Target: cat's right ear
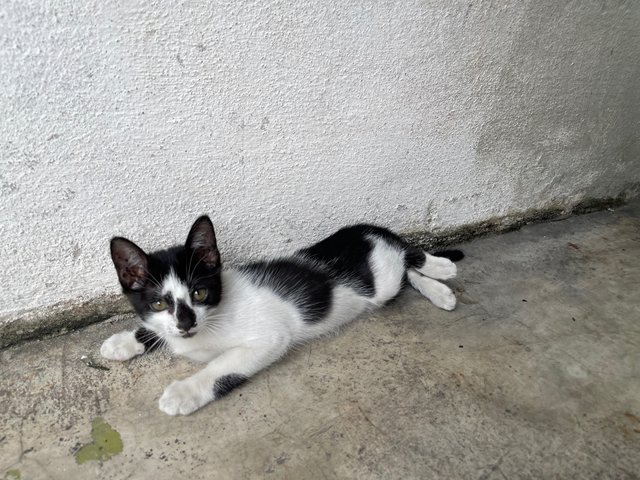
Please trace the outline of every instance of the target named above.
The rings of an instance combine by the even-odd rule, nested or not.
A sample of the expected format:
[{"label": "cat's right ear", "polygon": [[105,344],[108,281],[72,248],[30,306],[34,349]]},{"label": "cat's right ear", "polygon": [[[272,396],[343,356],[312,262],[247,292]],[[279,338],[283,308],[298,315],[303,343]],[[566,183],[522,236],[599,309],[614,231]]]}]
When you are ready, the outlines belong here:
[{"label": "cat's right ear", "polygon": [[218,267],[220,264],[220,255],[217,247],[217,243],[213,225],[209,217],[204,215],[196,220],[192,226],[185,244],[187,248],[195,252],[197,258],[210,267]]},{"label": "cat's right ear", "polygon": [[145,285],[148,269],[148,261],[147,256],[142,249],[127,239],[120,237],[114,237],[111,241],[110,247],[112,259],[117,272],[120,283],[125,290],[139,290]]}]

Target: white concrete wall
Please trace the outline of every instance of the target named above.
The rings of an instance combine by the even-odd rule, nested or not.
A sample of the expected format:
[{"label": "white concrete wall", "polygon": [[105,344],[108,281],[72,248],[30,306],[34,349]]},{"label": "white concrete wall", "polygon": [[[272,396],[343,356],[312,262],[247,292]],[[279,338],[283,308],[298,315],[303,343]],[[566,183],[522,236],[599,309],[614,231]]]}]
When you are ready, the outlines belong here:
[{"label": "white concrete wall", "polygon": [[0,273],[0,312],[6,320],[34,307],[93,298],[118,289],[108,254],[108,238],[119,233],[150,249],[183,240],[192,221],[202,212],[213,216],[225,259],[231,261],[281,252],[315,240],[339,226],[356,221],[376,222],[402,231],[447,228],[533,208],[573,204],[583,198],[614,196],[640,182],[640,63],[640,1],[398,1],[386,2],[305,0],[301,1],[193,2],[90,0],[5,0],[0,3]]}]

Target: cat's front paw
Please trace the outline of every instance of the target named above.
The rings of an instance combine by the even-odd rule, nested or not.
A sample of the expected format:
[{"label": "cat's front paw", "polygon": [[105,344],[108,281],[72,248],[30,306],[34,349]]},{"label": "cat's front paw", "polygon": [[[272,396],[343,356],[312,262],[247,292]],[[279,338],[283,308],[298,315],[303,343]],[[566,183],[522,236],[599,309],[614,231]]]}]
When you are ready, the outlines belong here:
[{"label": "cat's front paw", "polygon": [[159,406],[160,410],[169,415],[187,415],[197,410],[212,400],[213,396],[213,392],[207,392],[199,385],[191,379],[186,379],[179,381],[174,381],[166,388],[159,401]]},{"label": "cat's front paw", "polygon": [[144,353],[145,349],[144,345],[137,341],[133,332],[122,332],[113,335],[103,342],[100,351],[102,357],[112,360],[123,361],[128,360],[140,354]]}]

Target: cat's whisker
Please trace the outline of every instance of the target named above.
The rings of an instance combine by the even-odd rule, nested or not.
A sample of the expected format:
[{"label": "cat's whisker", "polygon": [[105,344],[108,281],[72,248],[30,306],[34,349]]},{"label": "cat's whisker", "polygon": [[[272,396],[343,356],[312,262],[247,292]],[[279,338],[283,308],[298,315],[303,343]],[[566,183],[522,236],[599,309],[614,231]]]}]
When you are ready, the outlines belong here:
[{"label": "cat's whisker", "polygon": [[211,324],[205,324],[203,328],[207,332],[211,334],[217,334],[222,330],[220,326],[221,325]]},{"label": "cat's whisker", "polygon": [[145,341],[143,340],[147,340],[151,338],[158,337],[153,332],[144,330],[145,334],[140,337],[140,340]]},{"label": "cat's whisker", "polygon": [[210,331],[216,331],[220,329],[220,325],[213,323],[206,323],[202,325],[204,326],[202,327]]},{"label": "cat's whisker", "polygon": [[220,323],[220,321],[224,321],[230,318],[234,318],[230,315],[216,315],[218,316],[207,317],[206,321],[209,323]]},{"label": "cat's whisker", "polygon": [[202,257],[198,259],[198,260],[191,270],[191,276],[201,262],[202,262],[203,258]]},{"label": "cat's whisker", "polygon": [[188,282],[191,283],[191,279],[193,274],[193,270],[191,268],[193,257],[195,253],[195,249],[192,249],[188,264],[187,270],[188,276],[187,274],[188,280]]},{"label": "cat's whisker", "polygon": [[162,285],[153,275],[148,269],[145,269],[146,274],[147,274],[149,279],[151,280],[154,285],[160,289],[162,289]]},{"label": "cat's whisker", "polygon": [[198,277],[192,280],[190,283],[197,283],[203,280],[211,278],[216,277],[220,274],[219,273],[215,273],[213,274],[207,275]]},{"label": "cat's whisker", "polygon": [[220,319],[205,319],[205,320],[203,323],[204,326],[208,327],[219,328],[221,327],[221,323],[218,320]]},{"label": "cat's whisker", "polygon": [[204,324],[202,324],[206,327],[204,328],[219,329],[223,326],[218,322],[204,322]]},{"label": "cat's whisker", "polygon": [[151,351],[153,350],[157,347],[163,347],[166,343],[165,339],[159,336],[157,336],[156,339],[152,345],[147,348],[147,350]]}]

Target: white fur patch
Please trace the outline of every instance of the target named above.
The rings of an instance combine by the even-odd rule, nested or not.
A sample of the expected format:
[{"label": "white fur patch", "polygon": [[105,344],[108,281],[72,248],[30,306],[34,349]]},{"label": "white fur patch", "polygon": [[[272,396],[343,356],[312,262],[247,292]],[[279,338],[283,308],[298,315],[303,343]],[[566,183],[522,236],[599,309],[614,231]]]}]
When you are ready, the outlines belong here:
[{"label": "white fur patch", "polygon": [[446,258],[433,256],[425,252],[425,264],[420,268],[416,270],[423,275],[435,279],[444,280],[454,278],[457,274],[457,266],[450,260]]},{"label": "white fur patch", "polygon": [[456,305],[456,297],[449,287],[433,279],[423,276],[413,269],[409,269],[407,273],[410,284],[424,296],[429,299],[432,303],[438,307],[449,311],[454,309]]},{"label": "white fur patch", "polygon": [[169,415],[187,415],[202,407],[213,399],[213,384],[204,386],[200,384],[194,376],[186,379],[173,382],[166,388],[159,401],[159,406],[160,410]]},{"label": "white fur patch", "polygon": [[178,277],[172,269],[168,276],[167,275],[163,281],[162,290],[163,295],[171,294],[176,302],[176,304],[178,300],[181,300],[188,305],[191,306],[191,302],[188,288]]},{"label": "white fur patch", "polygon": [[125,331],[113,335],[103,342],[100,352],[103,357],[111,360],[122,361],[128,360],[140,354],[144,353],[145,349],[144,345],[136,340],[134,332],[130,331]]},{"label": "white fur patch", "polygon": [[381,239],[372,236],[368,238],[374,242],[374,247],[370,254],[369,260],[373,274],[375,289],[375,296],[371,298],[371,302],[379,306],[383,305],[397,295],[400,290],[405,271],[404,260],[404,253]]}]

